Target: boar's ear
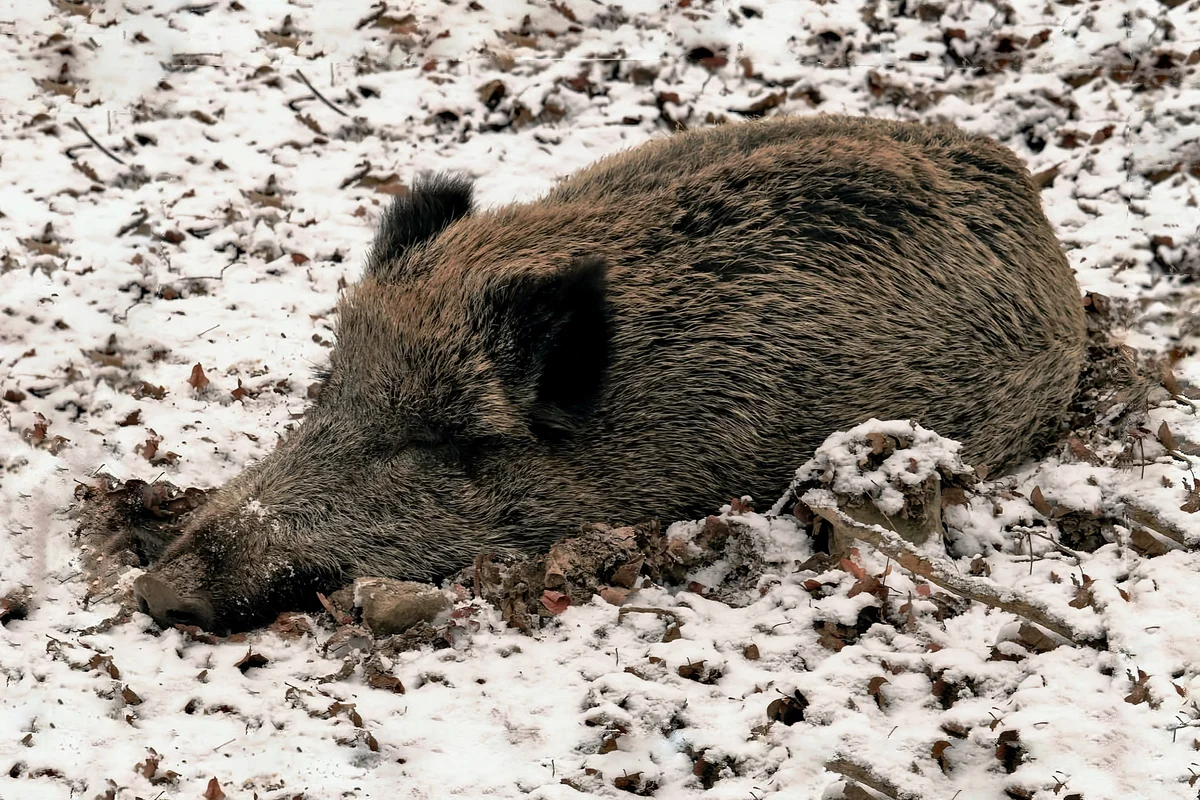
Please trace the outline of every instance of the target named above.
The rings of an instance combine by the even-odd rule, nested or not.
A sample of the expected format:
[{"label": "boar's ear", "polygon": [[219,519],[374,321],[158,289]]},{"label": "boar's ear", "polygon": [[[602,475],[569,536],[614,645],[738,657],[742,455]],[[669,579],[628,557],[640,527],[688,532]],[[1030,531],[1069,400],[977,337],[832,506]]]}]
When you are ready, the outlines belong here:
[{"label": "boar's ear", "polygon": [[411,247],[434,237],[453,222],[471,213],[473,205],[473,187],[470,178],[438,173],[432,177],[417,179],[408,195],[396,198],[384,213],[367,257],[366,274],[384,281],[395,278],[395,262]]},{"label": "boar's ear", "polygon": [[578,429],[599,397],[610,356],[610,324],[606,298],[606,263],[600,258],[578,258],[565,268],[546,275],[520,276],[504,283],[491,294],[493,318],[500,327],[495,363],[511,395],[526,414],[534,432],[544,435],[560,435]]}]

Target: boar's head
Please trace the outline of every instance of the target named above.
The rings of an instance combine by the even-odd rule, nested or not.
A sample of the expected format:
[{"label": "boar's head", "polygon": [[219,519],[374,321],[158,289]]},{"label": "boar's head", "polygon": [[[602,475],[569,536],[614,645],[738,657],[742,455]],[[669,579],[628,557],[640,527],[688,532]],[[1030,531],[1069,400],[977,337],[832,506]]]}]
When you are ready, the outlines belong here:
[{"label": "boar's head", "polygon": [[284,609],[311,606],[318,591],[330,591],[361,575],[434,581],[467,564],[482,550],[514,550],[546,542],[554,535],[533,519],[546,504],[530,497],[553,480],[554,449],[589,419],[602,389],[609,344],[603,262],[536,244],[523,253],[497,248],[488,230],[506,225],[508,210],[475,214],[467,181],[441,177],[418,184],[386,212],[370,253],[363,280],[347,292],[339,307],[337,339],[317,400],[299,427],[270,454],[218,491],[134,588],[139,607],[164,625],[187,624],[220,631],[254,626]]}]

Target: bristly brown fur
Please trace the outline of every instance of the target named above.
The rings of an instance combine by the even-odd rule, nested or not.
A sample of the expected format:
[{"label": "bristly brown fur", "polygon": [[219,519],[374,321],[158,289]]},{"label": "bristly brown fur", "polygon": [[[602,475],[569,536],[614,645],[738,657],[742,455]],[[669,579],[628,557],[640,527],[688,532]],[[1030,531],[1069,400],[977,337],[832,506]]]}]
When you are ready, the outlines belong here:
[{"label": "bristly brown fur", "polygon": [[[567,179],[541,200],[482,212],[452,201],[464,193],[432,185],[385,218],[366,276],[343,300],[328,384],[300,430],[273,455],[215,496],[157,572],[183,596],[204,595],[223,619],[277,611],[280,581],[293,574],[330,582],[361,574],[428,580],[449,573],[483,550],[542,547],[585,521],[693,518],[744,492],[771,500],[824,437],[869,418],[909,418],[964,443],[964,458],[1000,472],[1029,456],[1035,443],[1058,433],[1079,376],[1086,342],[1079,292],[1023,164],[1003,146],[949,127],[821,115],[741,124],[682,133],[609,157]],[[219,569],[173,568],[177,555],[198,552]]]}]

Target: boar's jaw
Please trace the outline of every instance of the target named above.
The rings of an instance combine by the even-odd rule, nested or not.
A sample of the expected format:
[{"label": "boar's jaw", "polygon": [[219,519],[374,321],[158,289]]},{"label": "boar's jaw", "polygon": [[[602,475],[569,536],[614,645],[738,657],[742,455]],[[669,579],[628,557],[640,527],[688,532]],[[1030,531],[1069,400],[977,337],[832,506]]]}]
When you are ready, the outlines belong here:
[{"label": "boar's jaw", "polygon": [[169,585],[150,573],[139,577],[134,583],[134,592],[139,611],[148,614],[160,627],[167,628],[175,625],[194,626],[206,630],[214,630],[214,610],[210,602],[200,597],[183,597]]},{"label": "boar's jaw", "polygon": [[269,622],[279,613],[285,611],[312,611],[319,607],[317,592],[330,592],[341,587],[343,581],[331,573],[321,576],[307,570],[278,567],[269,573],[252,574],[239,570],[233,574],[215,574],[211,567],[195,568],[193,560],[184,558],[159,564],[135,581],[134,590],[139,609],[151,616],[160,627],[167,628],[177,625],[193,625],[221,635],[247,630]]},{"label": "boar's jaw", "polygon": [[258,516],[235,512],[231,515],[207,515],[198,521],[164,553],[163,558],[135,582],[134,590],[139,609],[150,615],[160,626],[193,625],[217,633],[246,630],[271,620],[277,613],[289,610],[308,611],[319,607],[317,592],[330,592],[342,586],[342,567],[307,558],[303,548],[296,548],[290,533],[279,538],[282,525],[269,532],[249,522]]}]

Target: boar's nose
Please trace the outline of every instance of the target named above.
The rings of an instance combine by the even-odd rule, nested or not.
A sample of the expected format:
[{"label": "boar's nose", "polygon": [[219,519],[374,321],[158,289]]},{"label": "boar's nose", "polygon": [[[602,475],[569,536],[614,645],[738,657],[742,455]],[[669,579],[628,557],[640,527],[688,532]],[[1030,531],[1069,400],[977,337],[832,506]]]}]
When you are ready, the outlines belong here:
[{"label": "boar's nose", "polygon": [[196,626],[206,630],[211,629],[214,615],[211,604],[201,598],[183,598],[168,584],[151,575],[143,575],[135,580],[133,588],[139,610],[151,616],[160,626],[169,627],[176,625]]}]

